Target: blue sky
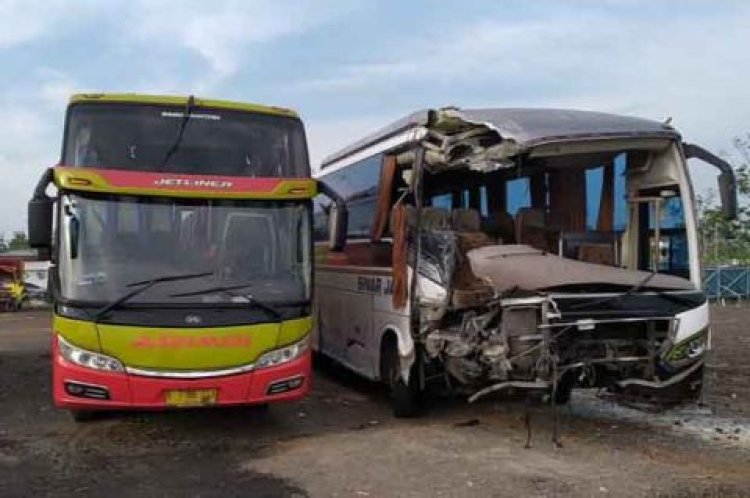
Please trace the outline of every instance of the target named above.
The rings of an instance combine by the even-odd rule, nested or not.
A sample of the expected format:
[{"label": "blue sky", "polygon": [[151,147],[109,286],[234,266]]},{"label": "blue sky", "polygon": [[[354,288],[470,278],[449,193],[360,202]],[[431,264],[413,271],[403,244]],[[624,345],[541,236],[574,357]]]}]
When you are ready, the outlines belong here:
[{"label": "blue sky", "polygon": [[[731,152],[731,138],[750,132],[750,103],[747,90],[750,77],[750,2],[739,1],[489,1],[303,0],[185,1],[0,0],[0,234],[25,227],[25,203],[41,170],[58,160],[63,112],[69,94],[78,91],[130,91],[195,95],[283,105],[297,109],[306,121],[313,163],[359,136],[417,108],[450,104],[464,106],[549,106],[591,109],[662,119],[670,117],[687,138],[720,152]],[[713,185],[713,172],[696,174],[699,191]]]}]

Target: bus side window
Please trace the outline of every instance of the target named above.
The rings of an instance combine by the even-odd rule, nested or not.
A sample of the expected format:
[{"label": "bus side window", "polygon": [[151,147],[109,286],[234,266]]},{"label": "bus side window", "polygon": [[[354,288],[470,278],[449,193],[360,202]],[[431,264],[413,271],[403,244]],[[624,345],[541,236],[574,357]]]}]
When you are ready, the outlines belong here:
[{"label": "bus side window", "polygon": [[343,197],[347,204],[348,214],[348,236],[369,237],[375,218],[383,158],[384,154],[376,154],[351,165],[329,174],[321,178]]},{"label": "bus side window", "polygon": [[628,221],[629,211],[627,184],[627,169],[628,153],[621,153],[614,159],[614,219],[613,224],[614,230],[622,232],[626,229]]},{"label": "bus side window", "polygon": [[461,193],[461,207],[464,209],[470,209],[471,207],[471,193],[469,189],[464,189]]},{"label": "bus side window", "polygon": [[487,190],[486,186],[482,185],[479,189],[479,211],[481,216],[485,218],[489,216],[489,204],[488,199]]},{"label": "bus side window", "polygon": [[452,210],[452,197],[453,199],[452,193],[449,192],[447,193],[433,196],[430,201],[432,207],[441,208],[448,210]]},{"label": "bus side window", "polygon": [[531,207],[530,182],[528,176],[507,181],[506,186],[506,211],[514,216],[522,207]]},{"label": "bus side window", "polygon": [[585,175],[586,207],[586,228],[590,231],[597,231],[598,225],[601,215],[600,211],[602,206],[602,197],[604,190],[604,167],[600,167],[585,169]]}]

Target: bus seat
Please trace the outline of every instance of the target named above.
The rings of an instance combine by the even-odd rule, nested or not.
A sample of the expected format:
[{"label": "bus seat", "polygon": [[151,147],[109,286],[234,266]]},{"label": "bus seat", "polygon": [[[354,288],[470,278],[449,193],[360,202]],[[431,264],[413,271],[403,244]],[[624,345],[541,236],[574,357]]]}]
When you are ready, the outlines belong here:
[{"label": "bus seat", "polygon": [[612,266],[616,265],[614,247],[612,244],[592,243],[582,243],[578,249],[578,260],[590,263]]},{"label": "bus seat", "polygon": [[453,278],[452,306],[458,309],[476,306],[484,302],[492,296],[492,291],[485,282],[476,277],[471,268],[467,255],[468,251],[496,243],[489,235],[481,231],[481,219],[478,211],[471,209],[455,209],[452,213],[452,226],[457,236],[458,251]]},{"label": "bus seat", "polygon": [[428,207],[423,207],[421,215],[421,224],[423,228],[432,229],[447,229],[450,227],[449,220],[449,214],[447,210],[442,208]]},{"label": "bus seat", "polygon": [[514,243],[516,239],[515,234],[515,222],[512,215],[510,213],[503,211],[491,213],[488,218],[482,220],[482,231],[488,234],[492,237],[496,239],[498,243],[503,243],[510,244]]},{"label": "bus seat", "polygon": [[459,250],[464,254],[473,249],[494,243],[491,237],[485,233],[481,231],[481,219],[477,210],[471,209],[456,209],[451,212],[452,229],[457,233]]},{"label": "bus seat", "polygon": [[249,278],[261,275],[265,276],[270,274],[272,270],[272,256],[268,244],[273,244],[272,232],[270,228],[270,220],[262,216],[252,216],[241,214],[230,214],[226,221],[221,248],[220,259],[224,274],[236,278]]},{"label": "bus seat", "polygon": [[516,243],[523,244],[548,252],[556,252],[555,247],[554,234],[555,230],[547,223],[547,217],[544,211],[536,208],[525,207],[520,209],[516,215],[515,224]]},{"label": "bus seat", "polygon": [[[449,216],[448,211],[442,208],[428,207],[423,207],[421,214],[421,227],[425,229],[444,230],[449,228]],[[410,228],[416,226],[416,208],[411,205],[405,205],[407,224]],[[394,215],[395,217],[395,209],[391,209],[390,227],[395,226]]]},{"label": "bus seat", "polygon": [[481,226],[479,212],[473,209],[454,209],[451,214],[451,225],[454,230],[462,232],[477,232],[481,231],[480,224]]}]

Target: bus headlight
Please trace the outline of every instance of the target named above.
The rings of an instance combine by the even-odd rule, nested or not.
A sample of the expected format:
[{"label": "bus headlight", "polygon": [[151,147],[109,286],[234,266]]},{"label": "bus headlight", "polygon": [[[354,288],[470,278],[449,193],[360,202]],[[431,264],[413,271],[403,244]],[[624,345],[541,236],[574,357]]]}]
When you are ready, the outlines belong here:
[{"label": "bus headlight", "polygon": [[256,368],[258,369],[276,366],[287,363],[298,358],[308,350],[309,335],[300,341],[290,345],[263,354],[256,363]]},{"label": "bus headlight", "polygon": [[704,329],[686,340],[676,345],[669,351],[665,357],[666,361],[673,362],[695,359],[704,354],[707,349],[708,343],[708,329]]},{"label": "bus headlight", "polygon": [[91,369],[112,372],[124,372],[125,369],[122,363],[118,360],[109,356],[82,349],[72,345],[66,341],[58,334],[57,339],[60,355],[68,362]]}]

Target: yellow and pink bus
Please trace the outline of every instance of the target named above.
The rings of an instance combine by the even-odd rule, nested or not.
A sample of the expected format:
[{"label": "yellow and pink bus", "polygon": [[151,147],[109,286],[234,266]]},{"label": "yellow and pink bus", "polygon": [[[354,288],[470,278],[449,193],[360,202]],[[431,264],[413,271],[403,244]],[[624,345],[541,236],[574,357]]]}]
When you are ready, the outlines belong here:
[{"label": "yellow and pink bus", "polygon": [[44,171],[29,206],[30,243],[51,253],[50,285],[54,306],[52,328],[53,394],[56,405],[70,410],[79,421],[99,410],[142,409],[219,405],[263,404],[300,399],[310,388],[311,356],[308,340],[312,324],[312,287],[311,240],[312,200],[319,186],[311,177],[304,127],[297,113],[288,109],[228,101],[129,94],[74,94],[67,110],[60,164]]}]

